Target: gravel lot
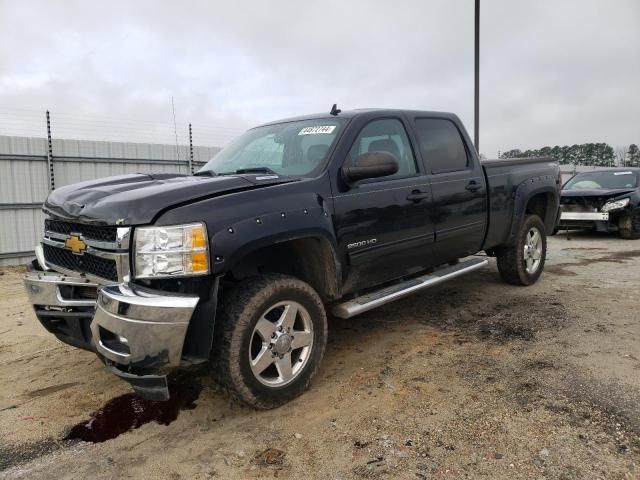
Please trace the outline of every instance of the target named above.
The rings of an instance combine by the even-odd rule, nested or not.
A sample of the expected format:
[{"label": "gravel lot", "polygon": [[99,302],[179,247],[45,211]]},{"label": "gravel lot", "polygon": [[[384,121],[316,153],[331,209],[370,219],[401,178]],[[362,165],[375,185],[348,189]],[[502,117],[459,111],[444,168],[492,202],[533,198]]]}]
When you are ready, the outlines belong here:
[{"label": "gravel lot", "polygon": [[61,344],[41,328],[27,302],[18,269],[3,269],[0,283],[0,478],[235,478],[494,478],[623,479],[640,478],[640,242],[590,234],[551,237],[547,269],[537,285],[525,288],[502,284],[493,263],[483,270],[348,321],[331,318],[329,344],[321,370],[306,395],[277,410],[256,412],[230,400],[203,376],[204,387],[193,408],[182,410],[176,420],[168,425],[152,422],[103,443],[63,440],[69,429],[113,398],[130,391],[126,385],[106,372],[94,355]]}]

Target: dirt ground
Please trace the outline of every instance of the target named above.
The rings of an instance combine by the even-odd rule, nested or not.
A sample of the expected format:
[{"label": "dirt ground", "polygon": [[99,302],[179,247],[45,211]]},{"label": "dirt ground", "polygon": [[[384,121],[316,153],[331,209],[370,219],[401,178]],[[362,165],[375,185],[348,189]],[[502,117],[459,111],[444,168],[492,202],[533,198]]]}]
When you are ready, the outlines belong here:
[{"label": "dirt ground", "polygon": [[330,318],[330,337],[323,364],[309,391],[290,404],[272,411],[255,411],[233,402],[206,379],[195,408],[182,410],[175,421],[167,426],[152,422],[103,443],[63,440],[72,425],[87,419],[108,400],[130,391],[126,384],[108,374],[93,354],[64,346],[42,328],[28,305],[19,270],[4,269],[0,281],[0,478],[165,478],[169,479],[244,478],[398,478],[417,479],[484,478],[623,479],[640,478],[640,242],[592,234],[559,235],[550,239],[547,269],[538,284],[524,289],[501,283],[493,260],[487,268],[348,321]]}]

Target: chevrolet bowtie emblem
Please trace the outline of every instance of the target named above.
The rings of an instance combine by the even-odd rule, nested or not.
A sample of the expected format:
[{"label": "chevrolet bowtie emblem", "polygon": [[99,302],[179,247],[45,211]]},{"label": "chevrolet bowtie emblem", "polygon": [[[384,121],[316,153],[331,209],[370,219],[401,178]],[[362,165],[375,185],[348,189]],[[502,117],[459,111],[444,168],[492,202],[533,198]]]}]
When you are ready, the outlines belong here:
[{"label": "chevrolet bowtie emblem", "polygon": [[83,254],[87,247],[86,243],[81,239],[79,235],[73,234],[65,240],[65,248],[71,250],[73,254],[79,255],[83,255]]}]

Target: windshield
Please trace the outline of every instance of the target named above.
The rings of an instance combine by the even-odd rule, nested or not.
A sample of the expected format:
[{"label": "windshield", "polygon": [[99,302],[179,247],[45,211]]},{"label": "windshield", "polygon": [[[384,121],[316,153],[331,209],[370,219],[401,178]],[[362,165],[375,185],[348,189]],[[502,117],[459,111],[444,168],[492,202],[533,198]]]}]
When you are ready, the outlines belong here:
[{"label": "windshield", "polygon": [[565,190],[610,190],[617,189],[636,188],[638,184],[638,174],[632,171],[624,171],[619,171],[591,172],[585,173],[581,173],[575,176],[566,183],[564,187]]},{"label": "windshield", "polygon": [[220,174],[242,173],[250,170],[267,173],[271,172],[283,175],[305,176],[309,174],[322,164],[339,133],[344,122],[337,118],[330,118],[289,122],[259,127],[249,130],[217,154],[199,172],[211,171]]}]

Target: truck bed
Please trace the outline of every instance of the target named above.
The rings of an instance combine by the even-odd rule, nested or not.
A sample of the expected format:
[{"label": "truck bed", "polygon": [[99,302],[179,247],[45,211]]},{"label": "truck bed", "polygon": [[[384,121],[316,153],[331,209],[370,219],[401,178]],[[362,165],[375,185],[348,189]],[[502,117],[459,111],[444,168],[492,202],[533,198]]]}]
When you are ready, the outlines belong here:
[{"label": "truck bed", "polygon": [[[512,159],[504,159],[486,160],[481,162],[486,179],[489,203],[488,214],[488,226],[483,249],[487,250],[500,245],[508,244],[512,233],[514,222],[519,222],[521,215],[525,214],[525,206],[517,203],[522,199],[529,198],[537,193],[541,194],[550,193],[559,180],[559,167],[556,161],[550,158],[516,158]],[[558,209],[550,204],[549,208]],[[547,224],[548,229],[554,227]]]}]

